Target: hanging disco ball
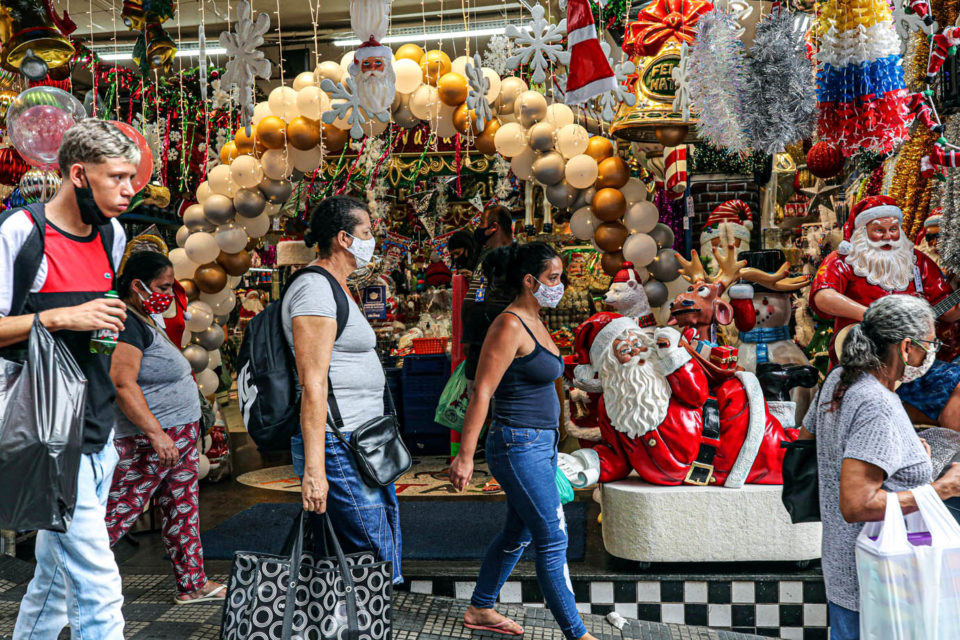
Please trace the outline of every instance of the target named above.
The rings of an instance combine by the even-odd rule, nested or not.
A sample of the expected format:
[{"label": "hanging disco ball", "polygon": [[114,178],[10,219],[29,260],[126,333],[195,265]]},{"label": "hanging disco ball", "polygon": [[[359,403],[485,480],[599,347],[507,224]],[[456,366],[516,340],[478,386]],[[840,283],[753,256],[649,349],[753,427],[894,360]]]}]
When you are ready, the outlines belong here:
[{"label": "hanging disco ball", "polygon": [[19,190],[22,197],[26,203],[47,202],[55,195],[61,184],[61,178],[57,172],[38,169],[31,169],[24,174],[19,182]]}]

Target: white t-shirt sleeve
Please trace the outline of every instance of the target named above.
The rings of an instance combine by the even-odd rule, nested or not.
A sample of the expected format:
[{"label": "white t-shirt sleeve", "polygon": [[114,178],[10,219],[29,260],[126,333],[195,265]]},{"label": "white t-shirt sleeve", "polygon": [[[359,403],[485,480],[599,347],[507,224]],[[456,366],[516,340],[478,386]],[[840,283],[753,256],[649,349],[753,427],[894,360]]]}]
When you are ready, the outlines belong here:
[{"label": "white t-shirt sleeve", "polygon": [[21,211],[7,219],[0,227],[0,317],[8,316],[11,310],[14,282],[13,268],[17,255],[35,226],[25,211]]},{"label": "white t-shirt sleeve", "polygon": [[336,304],[330,284],[326,278],[319,274],[306,274],[297,279],[285,294],[285,300],[289,299],[288,307],[290,319],[300,316],[318,316],[336,319],[337,315]]}]

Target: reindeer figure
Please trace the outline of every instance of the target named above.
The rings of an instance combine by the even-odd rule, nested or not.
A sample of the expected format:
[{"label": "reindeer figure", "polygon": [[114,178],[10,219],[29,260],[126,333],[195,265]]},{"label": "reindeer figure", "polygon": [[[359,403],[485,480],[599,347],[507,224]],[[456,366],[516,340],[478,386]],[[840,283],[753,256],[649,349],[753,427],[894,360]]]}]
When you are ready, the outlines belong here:
[{"label": "reindeer figure", "polygon": [[699,350],[698,343],[710,343],[712,347],[716,342],[716,324],[728,325],[733,321],[734,315],[732,306],[720,297],[739,277],[747,262],[737,260],[734,244],[728,244],[726,253],[721,255],[716,246],[712,250],[718,266],[718,273],[714,276],[709,275],[695,250],[693,250],[689,261],[678,254],[677,258],[681,265],[681,274],[690,284],[687,290],[677,296],[670,306],[671,316],[668,324],[680,327],[685,339]]}]

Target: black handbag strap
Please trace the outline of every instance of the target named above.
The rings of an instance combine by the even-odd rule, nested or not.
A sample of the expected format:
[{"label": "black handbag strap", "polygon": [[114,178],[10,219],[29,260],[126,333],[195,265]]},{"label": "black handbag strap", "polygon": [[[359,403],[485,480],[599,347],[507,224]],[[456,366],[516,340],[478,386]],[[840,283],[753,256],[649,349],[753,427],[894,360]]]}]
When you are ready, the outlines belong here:
[{"label": "black handbag strap", "polygon": [[[318,515],[324,522],[325,539],[330,543],[327,548],[333,550],[342,581],[347,611],[347,633],[346,640],[359,640],[359,623],[355,587],[350,569],[335,532],[330,518],[326,513]],[[282,640],[291,640],[293,619],[295,611],[296,595],[303,552],[303,543],[308,513],[301,510],[296,527],[297,533],[289,559],[290,576],[286,595],[282,633]]]},{"label": "black handbag strap", "polygon": [[[328,375],[328,423],[338,439],[353,450],[352,445],[342,432],[344,425],[337,401],[334,393],[332,381]],[[381,364],[381,369],[384,373],[385,380],[384,387],[384,395],[386,399],[389,415],[397,416],[396,409],[382,363]]]}]

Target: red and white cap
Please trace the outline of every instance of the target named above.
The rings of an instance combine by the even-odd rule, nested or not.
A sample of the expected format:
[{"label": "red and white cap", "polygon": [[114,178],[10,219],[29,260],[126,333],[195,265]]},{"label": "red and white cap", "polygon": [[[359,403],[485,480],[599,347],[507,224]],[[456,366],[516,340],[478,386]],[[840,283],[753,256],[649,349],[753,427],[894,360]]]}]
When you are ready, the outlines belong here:
[{"label": "red and white cap", "polygon": [[600,312],[590,317],[577,328],[574,341],[575,357],[574,379],[577,387],[590,392],[602,392],[600,381],[596,379],[597,364],[601,359],[605,350],[610,348],[615,340],[626,331],[633,329],[639,330],[637,323],[631,318],[612,312]]},{"label": "red and white cap", "polygon": [[632,262],[628,261],[624,261],[621,265],[620,269],[614,277],[612,281],[614,283],[637,282],[638,284],[642,284],[641,278],[639,273],[635,268]]},{"label": "red and white cap", "polygon": [[728,200],[715,208],[708,217],[701,232],[700,240],[701,244],[722,236],[722,226],[728,224],[733,226],[733,236],[749,242],[753,223],[752,211],[747,203],[741,200]]},{"label": "red and white cap", "polygon": [[883,195],[865,197],[854,205],[843,227],[843,240],[838,247],[837,252],[842,255],[848,254],[852,248],[850,241],[854,231],[863,227],[869,223],[882,218],[891,217],[895,218],[901,223],[903,219],[903,213],[891,196]]},{"label": "red and white cap", "polygon": [[616,77],[600,45],[590,5],[588,0],[567,0],[567,33],[569,61],[564,101],[571,106],[581,104],[605,92],[614,90],[617,85]]},{"label": "red and white cap", "polygon": [[915,241],[915,245],[920,246],[925,238],[928,229],[932,227],[940,227],[942,224],[942,207],[937,207],[931,210],[931,214],[924,221],[922,229],[919,231]]},{"label": "red and white cap", "polygon": [[393,58],[393,52],[391,48],[381,44],[372,35],[367,41],[362,43],[354,53],[354,61],[348,66],[348,71],[352,76],[356,76],[359,72],[362,61],[369,58],[380,57],[386,59],[386,64],[390,65]]}]

